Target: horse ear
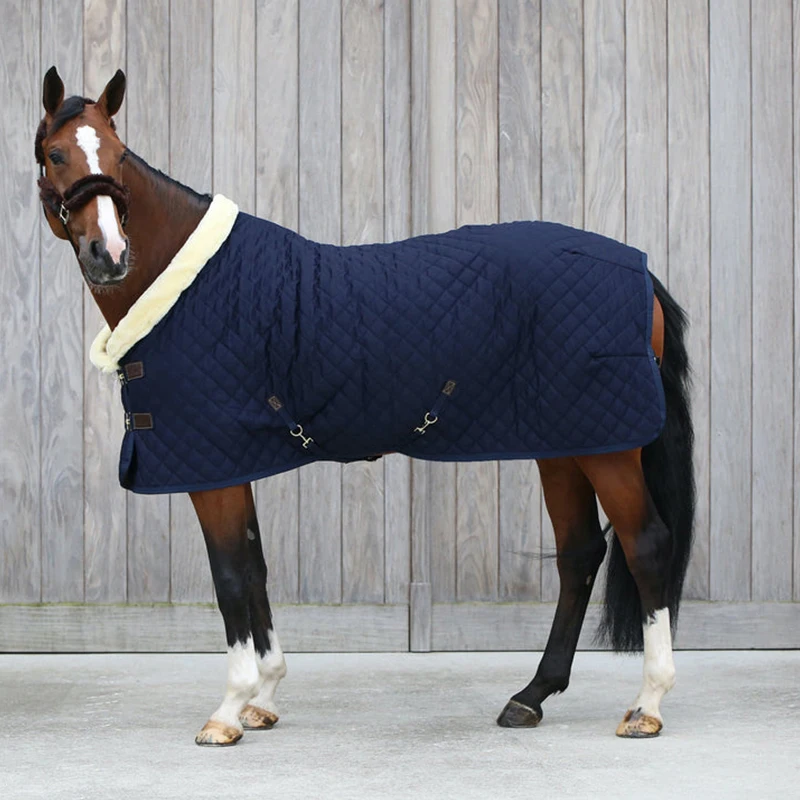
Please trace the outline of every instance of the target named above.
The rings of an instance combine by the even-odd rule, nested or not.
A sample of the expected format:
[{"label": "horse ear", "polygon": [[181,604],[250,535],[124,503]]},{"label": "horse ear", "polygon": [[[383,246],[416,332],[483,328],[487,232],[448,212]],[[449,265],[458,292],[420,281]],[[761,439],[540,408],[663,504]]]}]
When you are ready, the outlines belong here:
[{"label": "horse ear", "polygon": [[106,86],[97,102],[98,107],[110,119],[117,113],[123,101],[126,85],[126,80],[124,72],[119,68]]},{"label": "horse ear", "polygon": [[51,66],[45,75],[43,83],[43,104],[46,112],[52,116],[63,102],[64,96],[64,86],[55,66]]}]

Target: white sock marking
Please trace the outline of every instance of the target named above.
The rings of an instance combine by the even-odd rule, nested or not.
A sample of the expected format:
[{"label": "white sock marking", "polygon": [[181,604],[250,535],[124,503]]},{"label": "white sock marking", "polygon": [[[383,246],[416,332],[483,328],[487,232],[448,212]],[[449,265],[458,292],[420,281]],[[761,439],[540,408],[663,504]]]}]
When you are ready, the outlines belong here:
[{"label": "white sock marking", "polygon": [[254,705],[277,715],[278,713],[274,701],[274,696],[279,682],[285,676],[287,671],[285,659],[277,635],[274,630],[270,630],[268,634],[270,649],[263,659],[258,656],[258,668],[260,675],[260,684],[257,694],[250,702]]},{"label": "white sock marking", "polygon": [[659,708],[661,699],[675,684],[675,669],[672,650],[669,609],[663,608],[655,611],[650,619],[643,624],[644,648],[644,672],[642,688],[632,708],[641,708],[642,712],[661,720]]},{"label": "white sock marking", "polygon": [[246,643],[236,643],[233,647],[228,649],[228,667],[227,690],[224,698],[218,709],[211,715],[211,719],[242,730],[239,718],[240,713],[256,692],[260,682],[260,676],[252,637],[249,637]]},{"label": "white sock marking", "polygon": [[[126,243],[120,232],[112,199],[108,196],[102,195],[96,198],[98,213],[98,223],[104,237],[106,248],[114,262],[118,263],[121,256],[126,247]],[[91,174],[103,174],[99,162],[98,151],[101,143],[94,128],[86,124],[77,128],[76,133],[77,144],[84,151]]]}]

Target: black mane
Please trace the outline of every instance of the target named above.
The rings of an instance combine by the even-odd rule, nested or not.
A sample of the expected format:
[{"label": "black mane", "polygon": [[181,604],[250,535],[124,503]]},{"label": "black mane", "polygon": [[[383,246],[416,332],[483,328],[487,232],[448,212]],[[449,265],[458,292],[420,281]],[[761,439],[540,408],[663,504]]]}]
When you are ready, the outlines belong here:
[{"label": "black mane", "polygon": [[192,188],[180,182],[156,168],[152,166],[130,149],[126,148],[123,158],[135,162],[142,170],[148,174],[155,184],[163,182],[188,194],[194,199],[205,204],[209,203],[212,199],[210,194],[199,193]]}]

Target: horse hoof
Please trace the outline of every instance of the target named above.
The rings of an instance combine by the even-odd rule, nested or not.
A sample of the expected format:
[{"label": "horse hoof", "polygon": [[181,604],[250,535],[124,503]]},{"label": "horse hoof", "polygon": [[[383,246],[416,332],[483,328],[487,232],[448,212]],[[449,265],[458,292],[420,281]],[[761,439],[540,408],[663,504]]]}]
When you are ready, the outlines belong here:
[{"label": "horse hoof", "polygon": [[502,727],[516,728],[527,727],[536,727],[541,721],[543,717],[541,706],[535,709],[523,704],[518,701],[512,699],[507,704],[497,719],[497,724]]},{"label": "horse hoof", "polygon": [[239,718],[244,728],[248,730],[267,730],[272,728],[277,722],[279,718],[277,714],[257,706],[248,704],[243,710]]},{"label": "horse hoof", "polygon": [[195,739],[196,744],[202,746],[228,746],[233,745],[241,739],[243,735],[243,731],[229,725],[213,720],[209,720],[200,732]]},{"label": "horse hoof", "polygon": [[662,721],[655,717],[643,713],[641,708],[628,710],[616,731],[616,736],[624,738],[652,738],[658,736],[663,725]]}]

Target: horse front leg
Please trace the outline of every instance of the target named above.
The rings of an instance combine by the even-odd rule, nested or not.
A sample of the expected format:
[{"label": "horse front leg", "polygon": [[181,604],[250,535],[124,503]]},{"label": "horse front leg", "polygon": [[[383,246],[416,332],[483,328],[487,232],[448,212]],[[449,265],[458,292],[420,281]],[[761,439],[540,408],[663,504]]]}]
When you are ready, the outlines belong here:
[{"label": "horse front leg", "polygon": [[234,487],[191,493],[190,496],[198,516],[206,543],[219,606],[224,621],[228,650],[228,666],[227,689],[223,700],[196,738],[197,744],[222,746],[236,743],[244,735],[240,714],[261,685],[251,621],[250,606],[251,561],[248,540],[248,508],[249,484]]},{"label": "horse front leg", "polygon": [[605,554],[606,546],[599,523],[594,490],[572,458],[543,460],[538,462],[546,505],[553,524],[556,541],[560,587],[558,603],[545,651],[534,678],[524,689],[513,696],[496,720],[501,727],[536,727],[543,717],[541,704],[549,695],[566,690],[569,683],[572,663],[595,577]]},{"label": "horse front leg", "polygon": [[270,729],[278,720],[278,712],[274,701],[274,697],[278,683],[286,674],[286,663],[277,635],[274,630],[267,590],[267,566],[265,561],[252,492],[248,484],[247,491],[247,540],[252,571],[250,584],[249,607],[252,633],[260,679],[256,694],[239,716],[245,729],[261,730]]}]

